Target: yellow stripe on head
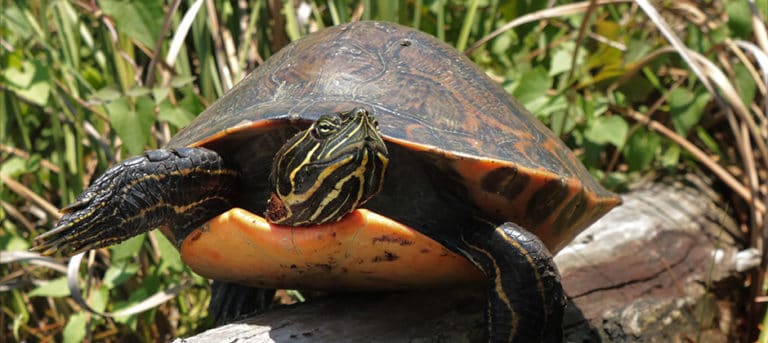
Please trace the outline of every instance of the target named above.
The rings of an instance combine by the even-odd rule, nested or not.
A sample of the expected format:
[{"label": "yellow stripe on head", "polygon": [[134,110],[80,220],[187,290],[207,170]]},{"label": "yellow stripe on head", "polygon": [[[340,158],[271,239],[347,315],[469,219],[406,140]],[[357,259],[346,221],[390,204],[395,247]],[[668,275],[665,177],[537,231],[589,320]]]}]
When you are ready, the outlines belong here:
[{"label": "yellow stripe on head", "polygon": [[275,155],[270,178],[273,192],[265,217],[271,222],[286,225],[310,225],[336,221],[363,204],[380,191],[388,161],[386,146],[377,128],[376,119],[364,109],[357,108],[351,111],[335,113],[322,116],[306,130],[300,132],[290,139]]}]

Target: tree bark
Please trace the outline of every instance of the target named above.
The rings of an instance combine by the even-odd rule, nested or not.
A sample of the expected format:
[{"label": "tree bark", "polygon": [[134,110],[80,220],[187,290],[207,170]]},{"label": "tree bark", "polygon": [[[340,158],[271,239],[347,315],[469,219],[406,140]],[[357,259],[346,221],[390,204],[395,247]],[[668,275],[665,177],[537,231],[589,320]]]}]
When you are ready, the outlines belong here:
[{"label": "tree bark", "polygon": [[[751,251],[738,252],[742,239],[732,219],[716,206],[718,200],[706,195],[712,193],[677,184],[658,184],[631,192],[623,197],[624,203],[581,234],[555,257],[569,300],[565,322],[566,341],[581,342],[663,342],[688,341],[725,342],[734,336],[735,318],[743,288],[742,272],[755,262]],[[339,294],[296,305],[281,307],[232,324],[224,325],[177,342],[195,342],[246,341],[253,342],[392,342],[407,341],[430,342],[470,342],[482,340],[485,326],[483,315],[485,301],[482,289],[447,289],[409,292],[354,294]]]}]

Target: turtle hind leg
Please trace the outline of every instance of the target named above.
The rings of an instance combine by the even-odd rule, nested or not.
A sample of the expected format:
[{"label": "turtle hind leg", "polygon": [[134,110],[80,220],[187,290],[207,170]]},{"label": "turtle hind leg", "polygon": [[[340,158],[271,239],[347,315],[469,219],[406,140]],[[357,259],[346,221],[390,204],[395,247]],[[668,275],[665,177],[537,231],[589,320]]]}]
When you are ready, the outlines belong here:
[{"label": "turtle hind leg", "polygon": [[154,149],[114,166],[97,179],[70,205],[62,210],[63,215],[56,227],[36,238],[37,246],[32,249],[49,255],[60,250],[71,255],[89,249],[109,246],[160,226],[166,226],[177,232],[200,225],[214,216],[231,207],[230,202],[239,179],[239,171],[229,167],[217,152],[203,148]]},{"label": "turtle hind leg", "polygon": [[247,315],[261,312],[269,308],[273,302],[275,294],[275,289],[257,288],[231,283],[219,281],[214,281],[212,285],[212,291],[209,309],[209,314],[217,326],[223,324],[239,319]]},{"label": "turtle hind leg", "polygon": [[560,282],[560,276],[548,250],[536,236],[515,224],[507,223],[497,226],[487,223],[477,221],[471,229],[465,229],[462,235],[462,242],[458,250],[487,275],[489,284],[487,313],[489,341],[494,342],[561,342],[563,338],[563,317],[565,305],[565,295]]}]

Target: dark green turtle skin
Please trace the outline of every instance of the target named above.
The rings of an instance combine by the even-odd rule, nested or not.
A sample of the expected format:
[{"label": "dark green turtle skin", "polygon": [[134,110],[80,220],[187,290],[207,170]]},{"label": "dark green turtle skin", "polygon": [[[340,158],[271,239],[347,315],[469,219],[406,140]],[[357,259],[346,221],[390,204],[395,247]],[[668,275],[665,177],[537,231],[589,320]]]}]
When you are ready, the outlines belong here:
[{"label": "dark green turtle skin", "polygon": [[[379,192],[358,204],[416,229],[469,260],[486,275],[488,299],[488,339],[494,342],[561,342],[565,296],[550,252],[555,252],[621,201],[594,181],[572,152],[552,133],[462,54],[431,36],[393,23],[359,22],[326,29],[303,38],[282,49],[201,114],[194,122],[179,132],[161,152],[151,152],[108,173],[114,180],[93,182],[103,188],[124,187],[111,198],[106,190],[90,187],[69,211],[59,226],[41,238],[38,251],[81,250],[124,239],[159,226],[168,226],[177,244],[193,229],[233,205],[274,218],[281,217],[279,206],[273,206],[275,191],[272,163],[279,160],[291,139],[317,128],[321,116],[353,112],[370,114],[386,147],[387,166]],[[198,169],[177,152],[192,156],[213,154],[221,158],[220,165],[202,173],[217,191],[206,192],[204,199],[214,196],[229,201],[215,206],[203,206],[184,198],[196,184],[171,177]],[[165,218],[163,223],[132,222],[119,230],[78,226],[115,212],[126,218],[140,218],[147,208],[164,208],[173,202],[172,211],[144,217]],[[127,212],[119,210],[126,202],[138,204]],[[235,180],[211,176],[237,174]],[[151,159],[152,154],[161,154],[165,159]],[[313,159],[314,152],[301,150]],[[149,188],[159,190],[148,197]]]}]

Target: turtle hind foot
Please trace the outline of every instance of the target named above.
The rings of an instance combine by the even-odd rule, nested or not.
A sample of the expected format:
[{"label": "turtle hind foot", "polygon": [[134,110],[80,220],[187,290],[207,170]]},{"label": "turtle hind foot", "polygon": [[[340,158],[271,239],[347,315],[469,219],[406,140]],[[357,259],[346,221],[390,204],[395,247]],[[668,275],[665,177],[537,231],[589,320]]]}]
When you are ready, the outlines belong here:
[{"label": "turtle hind foot", "polygon": [[563,319],[566,302],[566,297],[560,282],[560,276],[550,253],[545,246],[534,234],[515,224],[507,222],[497,226],[477,220],[475,225],[462,233],[462,243],[458,249],[488,277],[488,331],[489,341],[558,343],[563,341]]},{"label": "turtle hind foot", "polygon": [[209,316],[213,317],[214,325],[218,326],[241,319],[249,315],[259,313],[271,307],[275,296],[275,289],[257,288],[231,283],[219,281],[214,281],[212,285],[212,292],[209,310]]}]

